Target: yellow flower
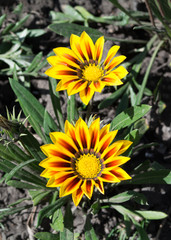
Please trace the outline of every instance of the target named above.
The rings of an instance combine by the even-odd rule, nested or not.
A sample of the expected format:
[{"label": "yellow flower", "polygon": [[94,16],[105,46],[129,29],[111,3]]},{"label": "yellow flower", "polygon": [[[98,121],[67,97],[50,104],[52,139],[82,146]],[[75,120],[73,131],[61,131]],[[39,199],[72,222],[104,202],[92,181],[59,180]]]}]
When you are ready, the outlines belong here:
[{"label": "yellow flower", "polygon": [[100,92],[106,86],[114,86],[123,84],[121,80],[124,77],[128,74],[127,70],[122,66],[114,68],[124,61],[126,57],[122,55],[115,57],[116,54],[119,49],[119,46],[115,45],[111,47],[108,53],[106,58],[102,64],[101,62],[104,44],[104,38],[103,36],[98,39],[95,44],[86,32],[83,32],[80,37],[76,35],[72,34],[70,39],[70,43],[71,49],[64,47],[60,47],[53,49],[56,55],[51,57],[47,58],[48,62],[53,66],[47,70],[45,74],[56,79],[61,79],[57,86],[56,91],[67,90],[68,95],[72,95],[79,92],[82,102],[87,105],[92,97],[95,91]]},{"label": "yellow flower", "polygon": [[121,140],[111,143],[117,134],[117,130],[109,132],[110,124],[107,125],[100,129],[100,119],[98,118],[92,122],[89,128],[85,122],[80,117],[74,126],[66,120],[65,125],[65,133],[59,132],[52,132],[50,135],[53,144],[47,144],[42,146],[41,149],[47,157],[39,165],[46,169],[42,172],[41,176],[49,179],[46,187],[60,187],[60,197],[62,197],[71,194],[75,205],[78,205],[84,194],[91,200],[94,186],[104,195],[104,191],[103,182],[109,182],[114,183],[129,179],[131,178],[123,169],[119,167],[130,159],[129,157],[119,156],[128,149],[132,142],[125,140]]}]

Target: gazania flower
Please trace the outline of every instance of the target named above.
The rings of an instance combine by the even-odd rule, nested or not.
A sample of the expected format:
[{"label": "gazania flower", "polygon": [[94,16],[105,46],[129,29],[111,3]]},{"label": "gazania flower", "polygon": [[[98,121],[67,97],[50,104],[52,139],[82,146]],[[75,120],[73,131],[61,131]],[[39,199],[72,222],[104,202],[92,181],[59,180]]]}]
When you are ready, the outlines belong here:
[{"label": "gazania flower", "polygon": [[79,92],[82,102],[87,105],[92,97],[95,91],[100,92],[106,86],[112,86],[121,85],[122,83],[121,79],[127,75],[127,70],[122,66],[117,67],[120,63],[124,61],[126,57],[122,55],[115,57],[116,54],[119,49],[119,46],[115,45],[110,49],[105,60],[102,64],[101,62],[104,44],[104,38],[103,36],[98,39],[95,44],[86,32],[83,32],[80,37],[76,35],[72,34],[70,40],[71,49],[64,47],[60,47],[53,49],[56,55],[57,56],[51,56],[46,60],[53,66],[47,70],[45,74],[56,79],[61,79],[57,86],[56,91],[67,90],[68,95],[72,95]]},{"label": "gazania flower", "polygon": [[71,194],[74,202],[77,207],[84,194],[91,200],[94,186],[104,195],[104,189],[103,182],[107,182],[114,183],[129,179],[131,178],[123,169],[119,167],[130,159],[129,157],[119,156],[128,149],[132,142],[125,140],[121,140],[111,143],[117,134],[117,130],[109,132],[110,124],[100,129],[100,118],[97,119],[92,122],[89,128],[85,122],[80,117],[74,126],[67,121],[65,123],[65,133],[59,132],[52,132],[50,135],[53,144],[43,145],[41,148],[47,158],[39,164],[46,169],[40,175],[49,179],[46,187],[60,187],[60,197],[62,197]]}]

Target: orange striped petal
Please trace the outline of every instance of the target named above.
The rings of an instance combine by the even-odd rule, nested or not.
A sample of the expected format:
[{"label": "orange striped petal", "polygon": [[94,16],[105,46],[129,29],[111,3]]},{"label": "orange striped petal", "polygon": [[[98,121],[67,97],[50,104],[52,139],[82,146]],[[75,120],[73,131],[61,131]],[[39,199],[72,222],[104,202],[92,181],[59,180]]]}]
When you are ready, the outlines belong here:
[{"label": "orange striped petal", "polygon": [[120,79],[124,78],[128,73],[128,72],[123,66],[119,66],[119,67],[112,71],[112,73],[113,73]]},{"label": "orange striped petal", "polygon": [[104,68],[108,70],[107,71],[111,70],[122,62],[126,59],[126,56],[122,55],[116,57]]},{"label": "orange striped petal", "polygon": [[117,152],[117,155],[121,155],[123,153],[131,146],[133,142],[126,140],[120,140],[115,143],[117,144],[122,143],[120,150]]},{"label": "orange striped petal", "polygon": [[50,137],[52,141],[56,146],[57,148],[61,149],[61,147],[62,147],[70,152],[72,153],[70,154],[75,154],[78,150],[78,149],[71,137],[67,136],[65,133],[61,132],[51,132],[50,135]]},{"label": "orange striped petal", "polygon": [[71,48],[76,55],[77,55],[79,59],[83,62],[87,59],[86,58],[81,48],[80,37],[76,35],[72,34],[70,38],[70,44]]},{"label": "orange striped petal", "polygon": [[123,83],[118,76],[114,73],[113,74],[113,70],[112,72],[105,76],[101,81],[105,83],[105,85],[110,86],[112,86],[117,85],[115,86],[119,85],[122,85]]},{"label": "orange striped petal", "polygon": [[80,65],[80,61],[76,54],[71,49],[64,47],[60,47],[53,49],[53,50],[57,56],[60,56],[66,59],[71,61],[79,66]]},{"label": "orange striped petal", "polygon": [[61,56],[51,56],[47,58],[47,60],[52,66],[56,66],[61,65],[67,66],[71,68],[75,69],[79,68],[79,65],[72,61]]},{"label": "orange striped petal", "polygon": [[90,138],[90,148],[94,149],[95,152],[99,143],[99,136],[100,122],[100,118],[97,118],[96,120],[92,122],[89,128]]},{"label": "orange striped petal", "polygon": [[81,35],[80,40],[81,46],[81,50],[82,48],[83,53],[87,60],[88,62],[91,59],[95,60],[95,48],[94,44],[92,40],[86,32],[83,32]]},{"label": "orange striped petal", "polygon": [[87,105],[91,99],[94,93],[94,89],[93,91],[88,85],[85,89],[80,92],[80,97],[82,101],[85,105]]},{"label": "orange striped petal", "polygon": [[110,158],[111,157],[112,157],[116,156],[122,145],[121,141],[120,143],[116,142],[114,142],[114,143],[109,146],[109,147],[105,149],[101,156],[104,160],[106,160]]},{"label": "orange striped petal", "polygon": [[120,182],[120,180],[114,175],[110,172],[104,171],[103,171],[101,176],[97,178],[99,179],[99,181],[107,182],[111,182],[115,183],[116,182]]},{"label": "orange striped petal", "polygon": [[111,60],[115,55],[119,49],[121,47],[119,46],[115,45],[111,47],[104,62],[105,67]]},{"label": "orange striped petal", "polygon": [[110,128],[110,124],[109,124],[107,125],[106,125],[103,127],[102,128],[100,131],[100,133],[99,140],[100,140],[108,133]]},{"label": "orange striped petal", "polygon": [[42,177],[49,178],[53,176],[54,175],[60,171],[55,171],[50,169],[46,169],[39,175]]},{"label": "orange striped petal", "polygon": [[116,176],[119,180],[127,180],[133,178],[127,174],[122,168],[118,167],[114,168],[113,170],[109,171]]},{"label": "orange striped petal", "polygon": [[67,91],[68,95],[72,95],[77,93],[83,90],[87,87],[87,81],[79,80],[72,82],[68,85]]},{"label": "orange striped petal", "polygon": [[45,145],[44,145],[40,147],[44,154],[49,157],[49,156],[54,157],[59,157],[66,160],[70,160],[70,157],[74,156],[70,153],[71,152],[66,151],[63,149],[57,149],[55,145],[53,144],[47,144]]},{"label": "orange striped petal", "polygon": [[48,69],[46,70],[45,74],[51,77],[56,79],[60,79],[66,76],[68,76],[73,77],[71,78],[77,77],[77,71],[70,68],[66,66],[62,65],[61,65],[57,67],[56,66]]},{"label": "orange striped petal", "polygon": [[74,142],[77,147],[78,149],[79,147],[79,146],[78,142],[76,138],[75,132],[75,128],[67,119],[65,122],[65,133],[72,138]]},{"label": "orange striped petal", "polygon": [[108,159],[105,161],[104,160],[105,168],[107,168],[109,170],[110,170],[125,163],[129,160],[131,159],[128,157],[118,156],[116,157],[112,157]]},{"label": "orange striped petal", "polygon": [[71,172],[60,172],[53,176],[53,177],[48,180],[50,181],[48,181],[46,186],[49,187],[59,187],[63,184],[65,180],[74,176],[73,171],[69,171]]},{"label": "orange striped petal", "polygon": [[83,181],[76,176],[72,176],[74,177],[71,177],[65,180],[65,181],[61,187],[60,188],[59,196],[62,197],[63,197],[72,193],[76,191],[80,186],[82,182]]},{"label": "orange striped petal", "polygon": [[75,130],[76,138],[78,142],[81,149],[83,150],[85,147],[85,149],[89,149],[90,147],[90,136],[87,124],[80,118],[79,119],[76,123]]},{"label": "orange striped petal", "polygon": [[75,206],[79,206],[78,205],[82,198],[84,193],[83,192],[80,186],[74,193],[73,191],[72,198],[75,205]]},{"label": "orange striped petal", "polygon": [[56,157],[52,157],[47,159],[46,159],[40,162],[39,165],[42,167],[50,169],[56,171],[63,171],[72,170],[71,165],[71,163],[69,161],[61,159],[61,158]]},{"label": "orange striped petal", "polygon": [[103,153],[103,152],[110,144],[115,137],[118,131],[119,130],[114,130],[116,131],[112,131],[105,135],[100,141],[98,145],[97,151],[101,153]]},{"label": "orange striped petal", "polygon": [[101,92],[105,86],[106,85],[105,82],[103,82],[99,80],[100,81],[93,81],[90,85],[89,87],[94,91]]},{"label": "orange striped petal", "polygon": [[104,44],[104,36],[103,36],[99,38],[98,38],[95,44],[95,60],[99,61],[97,62],[100,63],[102,57]]},{"label": "orange striped petal", "polygon": [[81,188],[85,195],[90,199],[91,199],[93,191],[94,183],[95,182],[91,179],[89,180],[84,180],[83,184],[82,184]]},{"label": "orange striped petal", "polygon": [[60,91],[65,90],[68,88],[69,84],[70,84],[79,80],[78,78],[73,78],[73,77],[70,79],[64,79],[64,78],[57,84],[56,91]]},{"label": "orange striped petal", "polygon": [[103,182],[98,179],[96,180],[95,181],[95,185],[98,190],[103,194],[104,194],[104,189]]}]

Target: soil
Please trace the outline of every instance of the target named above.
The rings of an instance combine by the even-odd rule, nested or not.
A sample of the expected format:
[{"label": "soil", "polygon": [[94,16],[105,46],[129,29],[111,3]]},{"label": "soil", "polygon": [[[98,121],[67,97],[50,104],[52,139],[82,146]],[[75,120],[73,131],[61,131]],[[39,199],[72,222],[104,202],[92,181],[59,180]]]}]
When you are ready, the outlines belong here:
[{"label": "soil", "polygon": [[[157,105],[152,97],[144,97],[143,102],[153,106],[151,112],[147,115],[146,119],[149,126],[149,129],[142,139],[140,144],[155,142],[159,144],[157,147],[149,148],[132,157],[133,162],[141,162],[148,158],[151,162],[155,161],[169,169],[171,168],[171,104],[170,100],[171,86],[170,82],[171,76],[169,65],[171,61],[171,56],[167,48],[162,48],[159,52],[151,70],[150,77],[148,84],[149,89],[154,90],[157,83],[162,77],[162,83],[159,88],[160,92],[160,99],[167,105],[162,114],[158,114],[157,110]],[[30,13],[30,17],[26,24],[26,28],[41,28],[46,30],[45,34],[36,39],[28,39],[27,44],[32,46],[33,53],[43,52],[44,58],[54,48],[60,46],[69,46],[69,41],[51,32],[47,27],[52,22],[48,13],[52,10],[58,12],[62,10],[62,4],[69,4],[73,6],[79,5],[84,7],[90,12],[96,16],[117,14],[118,10],[114,7],[112,3],[107,0],[89,0],[85,1],[81,0],[60,0],[56,1],[52,0],[32,0],[26,1],[22,0],[23,6],[23,15]],[[32,211],[36,213],[39,209],[31,208],[32,209],[22,211],[22,214],[15,214],[3,219],[0,224],[0,240],[20,240],[33,239],[32,235],[35,230],[33,225],[28,219]],[[146,195],[149,205],[150,210],[162,211],[170,215],[171,207],[170,208],[171,191],[170,187],[165,185],[158,185],[156,186],[147,186],[140,189]],[[106,35],[120,38],[141,39],[147,40],[149,36],[143,31],[134,31],[132,25],[130,28],[123,26],[111,26],[99,24],[96,27]],[[105,237],[115,225],[115,212],[104,210],[99,215],[95,215],[92,221],[94,225],[95,230],[99,235],[99,239],[105,239]],[[40,78],[31,78],[31,91],[54,117],[48,91],[48,81]],[[147,231],[150,239],[169,240],[171,233],[171,218],[169,217],[161,221],[152,221],[149,225]],[[28,197],[27,191],[14,188],[2,183],[0,186],[0,208],[5,208],[10,204],[21,198]],[[9,85],[7,76],[2,76],[0,83],[0,113],[5,116],[6,112],[6,105],[11,112],[14,104],[15,97]],[[12,12],[13,8],[17,5],[18,1],[10,0],[1,0],[1,14],[7,13],[13,22],[16,18]],[[121,2],[128,9],[146,11],[145,3],[139,0],[133,1],[122,1]],[[110,122],[114,117],[116,106],[114,105],[107,109],[98,112],[105,123]],[[97,106],[101,100],[110,95],[112,88],[106,89],[100,95],[96,94],[94,99],[93,114],[97,113]],[[124,43],[120,43],[122,54],[126,54],[128,61],[132,56],[131,49],[137,48],[142,46]],[[76,217],[74,223],[76,230],[82,231],[84,220],[80,215],[79,207],[77,210],[73,209],[74,213]],[[140,83],[146,71],[151,56],[149,54],[145,59],[142,65],[143,66],[139,76]],[[48,231],[46,219],[38,230]],[[106,50],[115,43],[107,41]],[[61,100],[65,103],[65,95],[61,93]],[[66,105],[64,104],[63,109],[65,115]],[[16,102],[16,108],[19,112],[19,106]],[[1,171],[0,178],[5,174]],[[140,190],[137,186],[134,189]],[[28,204],[32,204],[28,199]]]}]

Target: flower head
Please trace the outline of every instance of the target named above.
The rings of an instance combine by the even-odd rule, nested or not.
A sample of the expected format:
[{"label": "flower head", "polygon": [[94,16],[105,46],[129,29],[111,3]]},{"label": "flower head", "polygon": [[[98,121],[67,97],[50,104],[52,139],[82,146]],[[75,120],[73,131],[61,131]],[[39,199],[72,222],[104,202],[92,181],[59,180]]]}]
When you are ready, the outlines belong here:
[{"label": "flower head", "polygon": [[91,123],[90,128],[80,117],[74,126],[66,120],[65,125],[65,133],[59,132],[52,132],[50,135],[53,144],[47,144],[42,146],[41,148],[47,158],[39,164],[46,169],[41,174],[42,177],[49,178],[47,185],[47,187],[60,187],[60,197],[62,197],[71,194],[74,202],[77,207],[84,194],[91,200],[94,186],[104,195],[104,191],[103,182],[109,182],[114,183],[129,179],[131,178],[123,169],[119,167],[130,159],[129,157],[119,156],[128,149],[132,142],[125,140],[121,140],[111,143],[117,134],[117,130],[113,131],[109,131],[110,123],[100,129],[100,119],[98,118]]},{"label": "flower head", "polygon": [[47,59],[52,66],[45,72],[47,75],[56,79],[60,79],[56,89],[58,91],[63,90],[67,90],[68,95],[72,95],[79,92],[82,102],[87,105],[92,97],[95,91],[100,92],[106,86],[112,86],[121,85],[122,83],[121,79],[127,75],[127,70],[122,66],[117,67],[120,63],[124,61],[126,57],[122,55],[115,57],[116,54],[119,49],[119,46],[115,45],[111,47],[108,53],[106,58],[102,64],[101,62],[104,44],[104,38],[103,36],[98,39],[95,44],[86,32],[83,32],[80,37],[76,35],[72,34],[70,39],[70,43],[71,49],[64,47],[59,47],[54,49],[56,56],[52,56]]}]

